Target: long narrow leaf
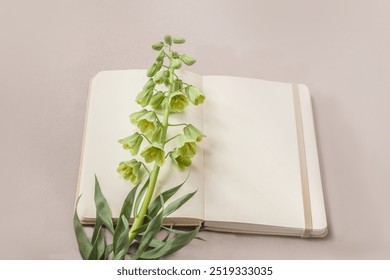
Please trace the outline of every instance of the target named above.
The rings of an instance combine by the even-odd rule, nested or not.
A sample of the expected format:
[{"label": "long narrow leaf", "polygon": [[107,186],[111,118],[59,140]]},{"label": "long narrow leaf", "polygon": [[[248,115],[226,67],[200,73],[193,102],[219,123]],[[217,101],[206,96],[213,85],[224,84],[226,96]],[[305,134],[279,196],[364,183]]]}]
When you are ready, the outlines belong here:
[{"label": "long narrow leaf", "polygon": [[139,184],[137,184],[129,193],[124,201],[119,217],[122,217],[123,215],[129,220],[131,216],[131,214],[133,207],[135,196]]},{"label": "long narrow leaf", "polygon": [[137,235],[143,232],[147,229],[149,223],[145,224],[141,226],[140,226],[137,228],[133,230],[133,233],[137,234]]},{"label": "long narrow leaf", "polygon": [[138,259],[141,255],[147,248],[154,237],[161,228],[163,219],[163,212],[160,212],[160,214],[153,218],[150,222],[144,234],[143,235],[138,248],[134,256],[135,259]]},{"label": "long narrow leaf", "polygon": [[101,221],[110,231],[113,235],[114,231],[113,224],[110,209],[107,201],[102,193],[97,177],[95,175],[95,192],[94,197],[96,208],[97,216]]},{"label": "long narrow leaf", "polygon": [[117,252],[117,243],[119,238],[123,232],[127,229],[128,225],[127,218],[125,224],[121,218],[125,216],[121,215],[116,225],[114,234],[113,239],[113,248],[114,256]]},{"label": "long narrow leaf", "polygon": [[[188,177],[187,175],[187,177],[182,183],[177,186],[172,188],[165,191],[160,194],[163,199],[163,201],[164,203],[170,199],[184,184],[187,181]],[[162,207],[164,205],[161,205],[159,196],[158,198],[157,196],[150,205],[148,211],[148,215],[152,217],[154,217]]]},{"label": "long narrow leaf", "polygon": [[[189,231],[179,230],[175,229],[172,227],[173,225],[170,227],[162,226],[162,228],[177,235],[180,235],[185,234]],[[193,238],[195,239],[203,241],[207,241],[205,239],[197,236],[197,237]]]},{"label": "long narrow leaf", "polygon": [[129,226],[127,218],[123,214],[118,222],[118,224],[114,237],[114,259],[119,260],[124,258],[128,251],[129,250],[130,242],[128,238],[129,228]]},{"label": "long narrow leaf", "polygon": [[191,240],[195,238],[200,228],[201,227],[199,227],[195,229],[195,230],[187,232],[186,234],[176,236],[173,238],[169,240],[163,245],[159,247],[144,252],[140,257],[142,259],[158,259],[162,257],[173,253],[177,251],[187,245]]},{"label": "long narrow leaf", "polygon": [[104,259],[107,260],[108,260],[110,255],[113,251],[113,244],[109,244],[108,246],[107,244],[104,254]]},{"label": "long narrow leaf", "polygon": [[195,192],[189,193],[187,194],[174,201],[167,206],[164,210],[164,217],[168,216],[169,215],[178,209],[191,198],[194,196],[197,191],[193,191]]},{"label": "long narrow leaf", "polygon": [[79,201],[81,197],[81,194],[78,199],[77,199],[73,222],[74,226],[74,229],[78,245],[79,251],[81,256],[84,260],[89,258],[88,257],[92,249],[92,245],[87,236],[84,230],[80,220],[77,213],[77,206]]},{"label": "long narrow leaf", "polygon": [[98,215],[96,213],[96,220],[93,233],[91,242],[93,245],[96,241],[99,231],[102,226],[101,220],[100,219]]},{"label": "long narrow leaf", "polygon": [[100,227],[98,231],[98,232],[95,243],[93,245],[92,249],[88,258],[88,260],[99,260],[104,256],[105,250],[105,244],[103,231],[103,227]]}]

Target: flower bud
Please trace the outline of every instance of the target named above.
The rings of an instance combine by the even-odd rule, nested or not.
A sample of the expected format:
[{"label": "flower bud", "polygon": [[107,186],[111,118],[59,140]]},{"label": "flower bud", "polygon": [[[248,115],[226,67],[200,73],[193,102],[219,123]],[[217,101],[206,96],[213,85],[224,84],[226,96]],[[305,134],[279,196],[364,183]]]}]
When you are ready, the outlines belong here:
[{"label": "flower bud", "polygon": [[163,60],[165,56],[165,54],[164,50],[160,50],[162,51],[159,51],[157,55],[156,60],[159,61]]},{"label": "flower bud", "polygon": [[186,94],[188,98],[194,105],[198,105],[203,103],[205,99],[205,96],[202,91],[201,91],[197,88],[193,86],[187,86],[186,89]]},{"label": "flower bud", "polygon": [[159,69],[158,70],[158,66],[157,63],[153,63],[147,70],[146,75],[149,77],[153,77]]},{"label": "flower bud", "polygon": [[158,51],[159,51],[163,48],[164,44],[164,43],[160,41],[161,42],[158,42],[152,45],[152,49]]},{"label": "flower bud", "polygon": [[182,64],[180,59],[173,59],[171,65],[172,68],[174,69],[178,69],[180,68]]},{"label": "flower bud", "polygon": [[196,61],[195,58],[192,57],[192,56],[185,54],[184,54],[180,56],[180,58],[183,62],[184,63],[189,66],[193,65]]},{"label": "flower bud", "polygon": [[155,81],[154,83],[153,79],[149,79],[147,83],[144,85],[143,90],[147,90],[151,89],[155,87]]},{"label": "flower bud", "polygon": [[157,69],[156,70],[156,74],[159,70],[160,72],[160,68],[161,69],[163,64],[163,60],[159,60],[161,61],[157,61],[156,64]]},{"label": "flower bud", "polygon": [[180,55],[176,52],[172,52],[172,58],[176,59],[180,59]]},{"label": "flower bud", "polygon": [[160,84],[164,82],[166,80],[167,76],[167,72],[165,71],[161,71],[157,73],[153,78],[153,79],[156,84]]},{"label": "flower bud", "polygon": [[150,90],[143,90],[138,94],[136,98],[136,102],[143,107],[146,107],[148,105],[153,94],[153,89],[148,89]]},{"label": "flower bud", "polygon": [[171,35],[165,35],[164,40],[166,44],[171,45],[172,45],[172,39]]},{"label": "flower bud", "polygon": [[176,44],[181,44],[185,43],[185,38],[179,37],[173,37],[173,43]]},{"label": "flower bud", "polygon": [[180,91],[182,88],[182,80],[178,79],[174,81],[173,84],[173,92],[176,91]]}]

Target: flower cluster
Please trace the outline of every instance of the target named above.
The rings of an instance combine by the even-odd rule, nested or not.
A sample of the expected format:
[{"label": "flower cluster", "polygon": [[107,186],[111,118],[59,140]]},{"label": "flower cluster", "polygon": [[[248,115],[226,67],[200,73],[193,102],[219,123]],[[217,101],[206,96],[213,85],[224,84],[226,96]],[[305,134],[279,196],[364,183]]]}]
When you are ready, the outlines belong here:
[{"label": "flower cluster", "polygon": [[[141,163],[135,159],[128,161],[120,162],[117,170],[124,178],[134,184],[139,183],[145,170],[149,172],[146,167],[146,164],[153,164],[159,167],[163,166],[168,155],[175,164],[182,170],[191,165],[192,159],[195,155],[197,151],[197,142],[201,141],[205,135],[197,128],[191,124],[182,124],[184,127],[182,133],[168,140],[166,138],[168,127],[175,124],[168,124],[169,114],[183,112],[190,104],[197,105],[202,104],[205,99],[205,95],[200,89],[181,80],[175,71],[185,65],[193,65],[196,60],[191,56],[187,54],[180,54],[171,50],[172,44],[181,44],[185,42],[183,38],[166,35],[164,41],[156,42],[152,47],[157,53],[155,62],[147,69],[146,74],[148,78],[142,89],[138,94],[135,100],[143,109],[130,115],[130,122],[137,127],[139,131],[129,136],[119,140],[125,150],[128,150],[132,156],[140,155],[145,161]],[[166,149],[166,143],[176,138],[177,143],[175,149],[168,151]],[[142,143],[147,143],[147,146],[141,149]],[[169,62],[168,66],[165,64],[167,59]]]}]

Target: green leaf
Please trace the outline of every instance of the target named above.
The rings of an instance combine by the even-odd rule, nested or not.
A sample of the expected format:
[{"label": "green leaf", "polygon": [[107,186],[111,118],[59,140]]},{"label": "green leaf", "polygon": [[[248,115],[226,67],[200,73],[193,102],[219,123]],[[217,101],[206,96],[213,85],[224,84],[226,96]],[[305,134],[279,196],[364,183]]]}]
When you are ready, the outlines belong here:
[{"label": "green leaf", "polygon": [[[117,248],[117,244],[119,239],[123,233],[128,227],[128,221],[126,217],[122,215],[119,217],[115,230],[113,238],[113,251],[115,255],[118,251]],[[123,217],[124,219],[126,221],[123,221]]]},{"label": "green leaf", "polygon": [[127,219],[123,214],[119,220],[118,219],[118,224],[116,229],[115,231],[113,243],[114,251],[114,259],[123,259],[127,253],[129,249],[130,243],[129,238],[128,240],[129,224]]},{"label": "green leaf", "polygon": [[133,207],[136,192],[140,183],[137,184],[137,185],[133,187],[133,188],[128,194],[123,203],[120,213],[119,217],[122,217],[123,214],[129,221]]},{"label": "green leaf", "polygon": [[135,202],[134,207],[134,211],[133,214],[135,219],[138,216],[139,206],[141,202],[141,201],[145,194],[147,190],[149,183],[150,178],[148,178],[148,179],[143,186],[137,196]]},{"label": "green leaf", "polygon": [[99,260],[104,256],[105,250],[105,244],[103,231],[103,227],[100,227],[98,231],[98,232],[95,243],[94,243],[91,251],[89,257],[88,255],[88,260]]},{"label": "green leaf", "polygon": [[[187,180],[189,176],[189,174],[186,179],[180,184],[177,186],[167,190],[161,193],[160,196],[161,196],[164,203],[170,199],[185,183]],[[158,198],[157,196],[149,206],[148,211],[148,215],[152,217],[154,217],[162,207],[164,205],[161,205],[159,196]]]},{"label": "green leaf", "polygon": [[150,222],[146,230],[141,239],[140,244],[136,252],[135,251],[134,259],[138,259],[141,255],[147,248],[154,237],[161,228],[163,219],[163,212],[160,212],[160,214],[153,218]]},{"label": "green leaf", "polygon": [[177,251],[187,245],[191,240],[195,238],[200,228],[201,227],[197,227],[195,230],[187,232],[187,233],[180,235],[176,236],[173,238],[169,240],[163,245],[159,247],[157,247],[148,251],[146,251],[139,257],[142,259],[158,259],[162,257],[173,253]]},{"label": "green leaf", "polygon": [[[162,246],[165,242],[164,240],[153,239],[150,243],[148,247],[154,248]],[[138,236],[135,238],[139,243],[142,238],[142,236]]]},{"label": "green leaf", "polygon": [[97,178],[95,174],[95,192],[94,197],[96,208],[97,213],[97,217],[101,220],[102,224],[106,226],[112,234],[114,231],[111,214],[109,206],[107,201],[103,195]]},{"label": "green leaf", "polygon": [[101,220],[100,219],[96,213],[96,219],[93,233],[91,243],[93,244],[95,243],[98,236],[99,231],[102,226]]},{"label": "green leaf", "polygon": [[145,223],[147,224],[144,224],[133,230],[133,234],[134,233],[137,235],[143,232],[147,229],[149,223]]},{"label": "green leaf", "polygon": [[108,260],[110,255],[113,251],[113,244],[108,244],[110,245],[107,245],[105,250],[104,257],[105,260]]},{"label": "green leaf", "polygon": [[74,218],[73,220],[75,233],[78,245],[79,251],[81,256],[84,260],[88,259],[88,255],[89,256],[92,249],[92,245],[85,232],[82,225],[77,213],[77,206],[79,201],[81,197],[81,195],[80,195],[76,202],[76,206],[74,214]]},{"label": "green leaf", "polygon": [[195,192],[189,193],[187,194],[174,201],[167,206],[164,210],[163,212],[165,217],[169,215],[178,209],[191,198],[194,196],[197,191],[193,191]]}]

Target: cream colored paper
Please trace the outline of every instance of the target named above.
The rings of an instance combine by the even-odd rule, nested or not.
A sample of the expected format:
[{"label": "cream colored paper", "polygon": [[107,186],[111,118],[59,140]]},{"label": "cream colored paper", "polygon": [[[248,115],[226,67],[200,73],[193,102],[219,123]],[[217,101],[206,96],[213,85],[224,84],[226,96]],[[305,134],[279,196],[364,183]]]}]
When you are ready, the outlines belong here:
[{"label": "cream colored paper", "polygon": [[[95,208],[93,198],[95,173],[99,180],[101,188],[111,207],[113,217],[118,217],[124,199],[133,186],[117,174],[116,169],[120,161],[126,161],[132,158],[128,151],[123,150],[118,140],[132,134],[135,128],[130,122],[129,114],[142,109],[134,100],[136,96],[147,80],[145,70],[119,70],[117,71],[104,71],[97,74],[91,82],[88,112],[85,131],[79,185],[79,192],[82,196],[79,203],[78,210],[79,216],[85,220],[95,217]],[[198,149],[198,154],[193,160],[193,165],[190,176],[185,185],[171,200],[192,191],[197,190],[197,194],[184,206],[175,213],[175,217],[188,217],[202,219],[204,218],[203,157],[203,144],[199,144]],[[182,172],[175,168],[168,157],[167,165],[162,168],[159,177],[157,191],[173,187],[183,182],[188,175],[188,171]],[[192,106],[185,113],[171,116],[170,123],[191,122],[200,129],[203,129],[203,106],[196,107]],[[180,73],[185,80],[197,86],[202,88],[202,80],[200,76],[189,72]]]}]

